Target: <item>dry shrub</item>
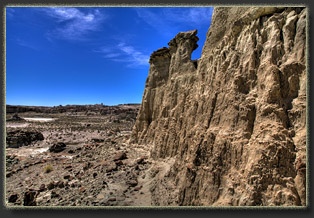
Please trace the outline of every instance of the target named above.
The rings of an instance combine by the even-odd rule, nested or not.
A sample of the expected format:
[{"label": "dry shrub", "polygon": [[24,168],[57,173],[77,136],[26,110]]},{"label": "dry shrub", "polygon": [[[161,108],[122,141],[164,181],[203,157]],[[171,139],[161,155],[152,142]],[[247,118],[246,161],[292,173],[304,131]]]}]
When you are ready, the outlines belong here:
[{"label": "dry shrub", "polygon": [[53,169],[54,168],[50,165],[47,165],[44,170],[45,173],[48,173],[52,171]]}]

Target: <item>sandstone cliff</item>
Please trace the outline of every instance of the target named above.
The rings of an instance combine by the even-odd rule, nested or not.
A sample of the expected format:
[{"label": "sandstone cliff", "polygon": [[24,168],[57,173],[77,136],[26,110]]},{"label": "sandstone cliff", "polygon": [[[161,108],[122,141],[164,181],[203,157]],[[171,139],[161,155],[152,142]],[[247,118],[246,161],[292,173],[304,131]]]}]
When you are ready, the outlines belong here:
[{"label": "sandstone cliff", "polygon": [[306,57],[306,8],[247,7],[219,7],[214,10],[211,26],[199,60],[191,60],[191,54],[197,47],[197,31],[182,32],[169,42],[169,46],[155,51],[151,56],[149,73],[146,83],[141,107],[132,134],[132,143],[152,145],[151,157],[161,164],[153,169],[151,175],[154,179],[151,185],[153,204],[158,205],[269,205],[306,205]]}]

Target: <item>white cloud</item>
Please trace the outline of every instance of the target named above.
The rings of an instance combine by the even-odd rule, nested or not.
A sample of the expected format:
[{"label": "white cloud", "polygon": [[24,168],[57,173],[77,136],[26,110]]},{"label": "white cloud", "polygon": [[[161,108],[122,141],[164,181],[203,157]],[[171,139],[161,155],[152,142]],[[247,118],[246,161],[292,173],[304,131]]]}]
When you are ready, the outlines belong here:
[{"label": "white cloud", "polygon": [[128,66],[148,65],[149,56],[148,55],[144,55],[142,52],[138,51],[133,47],[125,44],[126,43],[119,43],[118,45],[118,49],[120,49],[120,51],[124,52],[128,57],[126,60],[131,63]]},{"label": "white cloud", "polygon": [[77,40],[85,40],[87,36],[90,32],[98,30],[102,21],[107,17],[101,13],[98,9],[90,10],[88,12],[84,12],[78,8],[56,7],[49,7],[45,8],[40,8],[41,12],[42,11],[57,22],[57,27],[49,33],[49,39],[51,36],[64,39]]},{"label": "white cloud", "polygon": [[149,56],[131,46],[126,44],[122,42],[119,42],[116,47],[102,47],[93,51],[98,53],[102,53],[104,58],[109,59],[112,61],[117,62],[123,62],[127,63],[127,67],[131,67],[148,66]]}]

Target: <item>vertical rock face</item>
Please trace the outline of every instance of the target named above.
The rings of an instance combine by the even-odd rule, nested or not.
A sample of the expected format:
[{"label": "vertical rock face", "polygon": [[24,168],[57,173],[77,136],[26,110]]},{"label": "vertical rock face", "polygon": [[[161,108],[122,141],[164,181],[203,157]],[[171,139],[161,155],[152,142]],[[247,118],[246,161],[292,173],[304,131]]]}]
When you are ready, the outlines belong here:
[{"label": "vertical rock face", "polygon": [[162,48],[151,54],[149,74],[146,83],[141,108],[133,130],[132,141],[136,143],[153,145],[151,156],[156,160],[174,159],[167,173],[156,177],[155,188],[151,188],[154,205],[257,205],[306,205],[305,171],[306,167],[306,8],[246,7],[220,7],[215,9],[200,60],[191,60],[191,52],[197,48],[197,31],[182,32],[169,42],[169,48]]}]

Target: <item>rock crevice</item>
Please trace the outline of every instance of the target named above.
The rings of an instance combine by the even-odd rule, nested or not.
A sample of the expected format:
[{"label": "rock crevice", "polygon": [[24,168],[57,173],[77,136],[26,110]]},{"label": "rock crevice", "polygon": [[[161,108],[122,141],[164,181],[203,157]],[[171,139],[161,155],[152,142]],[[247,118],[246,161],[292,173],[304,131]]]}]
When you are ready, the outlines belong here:
[{"label": "rock crevice", "polygon": [[149,73],[146,83],[141,108],[134,126],[131,139],[133,143],[153,145],[152,158],[162,161],[173,160],[166,174],[154,177],[156,188],[152,189],[153,202],[157,205],[252,205],[271,206],[306,205],[305,183],[306,139],[306,21],[307,9],[298,7],[234,7],[217,7],[214,11],[211,25],[199,60],[191,61],[191,54],[197,47],[197,31],[182,32],[169,42],[168,46],[155,51],[151,56]]}]

